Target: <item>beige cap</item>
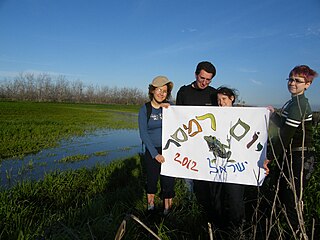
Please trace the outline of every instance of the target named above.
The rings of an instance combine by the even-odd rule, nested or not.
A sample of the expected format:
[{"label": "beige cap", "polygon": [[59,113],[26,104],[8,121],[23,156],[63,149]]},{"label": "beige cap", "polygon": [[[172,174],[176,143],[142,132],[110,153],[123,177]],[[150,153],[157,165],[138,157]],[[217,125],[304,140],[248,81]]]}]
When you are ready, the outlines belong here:
[{"label": "beige cap", "polygon": [[163,76],[158,76],[156,77],[155,77],[150,85],[154,86],[155,87],[161,87],[169,83],[169,87],[172,89],[173,88],[173,84],[167,77]]}]

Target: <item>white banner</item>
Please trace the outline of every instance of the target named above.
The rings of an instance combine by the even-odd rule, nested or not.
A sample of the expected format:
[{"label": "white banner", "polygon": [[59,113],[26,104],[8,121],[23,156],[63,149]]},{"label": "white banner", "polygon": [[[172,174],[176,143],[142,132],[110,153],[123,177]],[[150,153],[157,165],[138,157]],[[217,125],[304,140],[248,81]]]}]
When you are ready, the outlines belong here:
[{"label": "white banner", "polygon": [[165,161],[162,165],[160,174],[169,176],[210,181],[234,183],[249,185],[261,186],[265,176],[265,172],[263,168],[263,162],[266,157],[266,150],[268,135],[269,112],[266,108],[250,107],[227,107],[181,106],[171,106],[163,110],[162,151]]}]

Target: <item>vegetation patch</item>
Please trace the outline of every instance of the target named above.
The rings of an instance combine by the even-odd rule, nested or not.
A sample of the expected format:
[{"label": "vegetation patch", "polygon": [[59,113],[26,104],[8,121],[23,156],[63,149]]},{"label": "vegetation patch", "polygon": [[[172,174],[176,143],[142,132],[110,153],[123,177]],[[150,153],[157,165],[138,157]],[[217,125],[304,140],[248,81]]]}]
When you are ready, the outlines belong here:
[{"label": "vegetation patch", "polygon": [[[0,191],[0,227],[1,239],[25,239],[114,239],[117,232],[122,222],[126,222],[123,239],[155,239],[151,233],[133,218],[136,218],[162,239],[208,239],[210,234],[203,210],[194,198],[190,198],[183,179],[176,179],[175,191],[177,196],[173,199],[173,210],[166,218],[162,214],[163,206],[158,192],[155,199],[156,211],[153,215],[146,212],[145,175],[141,156],[135,156],[127,159],[114,161],[107,165],[98,165],[91,169],[84,169],[62,172],[56,172],[46,175],[42,181],[27,181],[19,184],[10,189]],[[232,239],[265,239],[265,230],[269,227],[264,225],[268,216],[264,210],[271,207],[271,186],[268,181],[260,188],[248,186],[246,193],[246,222],[240,232],[228,232]],[[311,234],[313,219],[315,222],[315,235],[319,229],[319,211],[320,207],[318,199],[320,190],[318,167],[305,192],[306,227]],[[285,223],[275,219],[274,229],[281,232],[272,235],[267,239],[278,239]],[[212,225],[213,234],[216,238],[218,233]]]},{"label": "vegetation patch", "polygon": [[77,154],[79,155],[68,156],[63,158],[57,161],[60,163],[70,163],[77,162],[89,159],[89,156],[87,155]]},{"label": "vegetation patch", "polygon": [[133,148],[131,147],[123,147],[118,149],[121,151],[129,151]]},{"label": "vegetation patch", "polygon": [[108,155],[108,151],[98,151],[100,152],[96,152],[95,151],[94,156],[107,156]]},{"label": "vegetation patch", "polygon": [[28,154],[36,153],[43,149],[57,146],[62,139],[67,139],[73,136],[80,136],[98,129],[106,128],[115,129],[137,129],[137,114],[139,106],[130,105],[92,104],[44,103],[20,102],[0,102],[0,161],[7,158],[22,157]]}]

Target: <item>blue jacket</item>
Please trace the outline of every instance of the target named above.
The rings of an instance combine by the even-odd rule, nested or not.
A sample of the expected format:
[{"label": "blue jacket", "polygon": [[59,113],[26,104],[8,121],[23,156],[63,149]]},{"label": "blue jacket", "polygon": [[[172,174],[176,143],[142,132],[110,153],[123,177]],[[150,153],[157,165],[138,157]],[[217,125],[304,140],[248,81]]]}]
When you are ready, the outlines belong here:
[{"label": "blue jacket", "polygon": [[152,110],[151,115],[149,121],[147,119],[147,110],[145,104],[140,108],[140,109],[138,117],[139,131],[140,137],[143,142],[153,158],[155,158],[158,154],[158,150],[157,152],[156,147],[162,147],[162,108],[156,109],[152,107]]}]

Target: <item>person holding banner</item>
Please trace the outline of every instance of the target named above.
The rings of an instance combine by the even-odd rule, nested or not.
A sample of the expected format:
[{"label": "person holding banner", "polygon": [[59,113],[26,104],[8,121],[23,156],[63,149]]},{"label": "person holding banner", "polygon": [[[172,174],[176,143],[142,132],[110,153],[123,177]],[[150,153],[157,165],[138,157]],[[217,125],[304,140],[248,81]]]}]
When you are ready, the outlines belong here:
[{"label": "person holding banner", "polygon": [[147,210],[152,212],[155,208],[155,194],[157,191],[157,183],[160,176],[161,191],[160,195],[164,202],[164,215],[167,215],[172,206],[172,199],[175,195],[174,188],[174,183],[175,179],[173,177],[163,176],[160,173],[161,165],[165,160],[162,154],[162,107],[168,107],[169,103],[168,100],[170,99],[173,86],[173,84],[166,76],[156,76],[149,86],[149,96],[150,102],[149,102],[142,106],[139,112],[138,119],[140,137],[146,147],[145,152],[146,182],[147,180],[146,188],[148,205]]},{"label": "person holding banner", "polygon": [[217,96],[216,89],[210,86],[213,78],[216,74],[216,69],[213,64],[207,61],[203,61],[198,64],[195,71],[195,81],[188,85],[182,86],[177,93],[176,100],[176,105],[204,106],[217,106]]},{"label": "person holding banner", "polygon": [[[195,72],[195,81],[188,85],[184,85],[178,90],[176,98],[176,105],[202,106],[218,106],[217,101],[217,93],[216,89],[210,86],[211,81],[216,74],[216,69],[214,65],[210,62],[206,61],[202,61],[197,64]],[[209,182],[199,180],[185,179],[185,181],[191,197],[193,192],[194,192],[199,203],[203,206],[206,211],[210,208],[210,198],[208,188],[209,190]]]},{"label": "person holding banner", "polygon": [[[225,183],[212,182],[210,185],[210,199],[211,197],[213,223],[220,229],[230,234],[230,231],[237,231],[241,226],[244,220],[245,214],[244,194],[245,186],[240,184],[229,183]],[[236,90],[231,88],[223,87],[219,87],[217,90],[217,101],[219,106],[224,107],[232,107],[236,99],[237,95]]]},{"label": "person holding banner", "polygon": [[271,151],[268,152],[267,158],[264,162],[264,167],[268,176],[269,170],[268,164],[272,161],[276,159],[281,172],[279,186],[279,196],[281,204],[285,207],[288,221],[295,233],[298,233],[300,229],[300,223],[297,211],[303,212],[300,202],[300,195],[312,173],[316,162],[315,157],[315,151],[312,136],[312,113],[310,105],[304,93],[311,85],[314,79],[318,74],[306,65],[295,66],[290,72],[287,85],[288,89],[291,94],[291,98],[281,109],[280,114],[276,113],[273,107],[269,106],[268,108],[271,112],[270,120],[279,128],[278,136],[274,137],[271,142]]}]

